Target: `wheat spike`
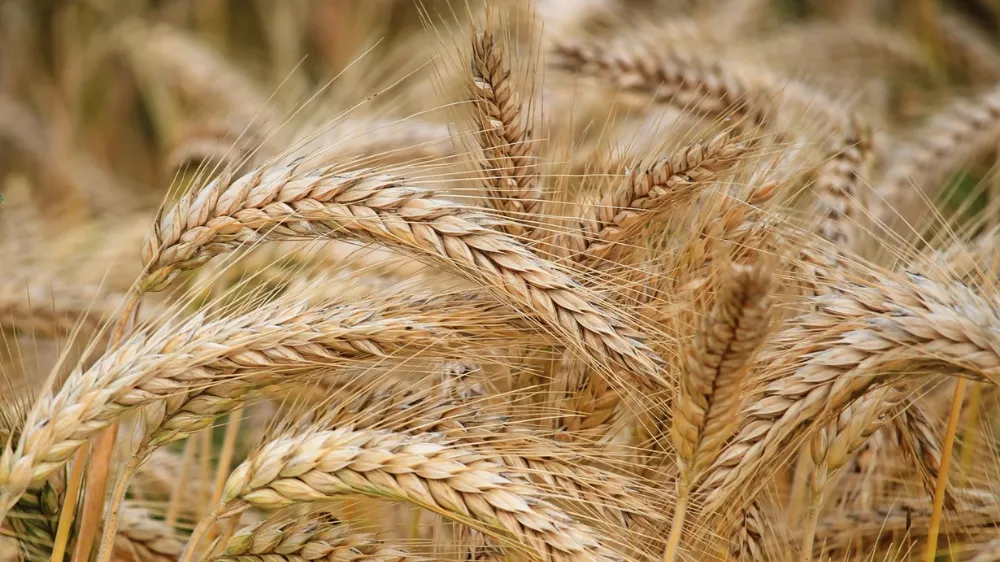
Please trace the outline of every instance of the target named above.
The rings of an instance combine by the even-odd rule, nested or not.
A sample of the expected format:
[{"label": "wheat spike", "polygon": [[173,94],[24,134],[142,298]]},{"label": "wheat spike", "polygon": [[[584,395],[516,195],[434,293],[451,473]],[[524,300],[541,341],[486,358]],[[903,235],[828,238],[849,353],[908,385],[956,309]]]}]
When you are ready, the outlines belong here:
[{"label": "wheat spike", "polygon": [[[279,301],[238,317],[207,321],[199,315],[181,327],[165,327],[150,333],[136,333],[85,371],[75,371],[57,394],[47,393],[39,397],[29,415],[16,450],[8,448],[0,459],[0,513],[4,513],[32,481],[39,481],[65,463],[88,439],[120,418],[127,410],[150,405],[143,413],[149,443],[163,444],[205,427],[216,417],[239,407],[250,390],[280,381],[282,376],[298,376],[365,358],[389,357],[412,345],[411,352],[426,352],[434,347],[454,344],[463,349],[490,320],[461,335],[444,326],[439,304],[429,304],[420,315],[421,299],[415,299],[411,311],[405,303],[393,313],[390,307],[383,316],[366,307],[338,306],[316,307],[300,302]],[[515,330],[500,339],[509,342]],[[465,318],[454,327],[467,326]]]},{"label": "wheat spike", "polygon": [[[939,438],[939,434],[925,405],[915,400],[911,400],[899,408],[899,414],[892,419],[892,429],[901,448],[915,465],[920,476],[923,485],[929,496],[933,495],[941,464],[942,447]],[[954,509],[958,502],[951,492],[947,492],[945,503],[946,509]]]},{"label": "wheat spike", "polygon": [[713,510],[747,483],[747,479],[767,462],[777,460],[781,448],[813,424],[823,412],[836,414],[856,398],[863,395],[891,369],[905,364],[915,367],[945,364],[996,380],[1000,363],[1000,344],[996,336],[1000,321],[993,304],[963,285],[939,283],[915,274],[881,277],[879,286],[838,285],[839,293],[814,298],[819,311],[799,317],[793,326],[780,335],[761,359],[782,376],[764,384],[762,392],[743,409],[741,429],[723,452],[702,488],[709,492],[706,509]]},{"label": "wheat spike", "polygon": [[923,199],[912,191],[915,187],[933,200],[938,194],[949,174],[984,151],[992,149],[1000,135],[1000,89],[994,88],[971,100],[961,100],[933,118],[924,128],[915,134],[917,140],[902,147],[881,181],[876,187],[878,195],[886,203],[878,209],[877,219],[883,224],[896,224],[898,215],[904,220],[913,221]]},{"label": "wheat spike", "polygon": [[57,521],[64,496],[63,485],[54,479],[28,490],[21,498],[14,507],[7,520],[16,535],[22,556],[29,562],[39,562],[50,559],[56,534]]},{"label": "wheat spike", "polygon": [[260,523],[239,529],[226,544],[224,553],[213,560],[220,562],[288,562],[300,560],[324,560],[330,562],[402,562],[416,558],[405,550],[385,544],[370,533],[358,533],[329,514],[317,514],[291,519],[288,514],[278,513]]},{"label": "wheat spike", "polygon": [[0,328],[21,332],[41,337],[55,338],[66,337],[74,334],[81,339],[91,338],[100,333],[101,329],[116,316],[116,310],[121,300],[121,295],[104,294],[96,287],[76,286],[54,280],[48,283],[33,279],[12,279],[0,285]]},{"label": "wheat spike", "polygon": [[682,372],[679,397],[675,402],[671,435],[685,478],[693,480],[714,461],[718,452],[732,433],[740,406],[743,382],[749,362],[766,333],[770,315],[770,273],[766,267],[733,265],[723,275],[722,285],[718,291],[713,308],[704,318],[692,341],[682,350],[680,368]]},{"label": "wheat spike", "polygon": [[861,121],[856,119],[849,123],[841,133],[835,136],[828,160],[821,166],[814,188],[816,197],[813,208],[820,221],[818,232],[823,238],[838,247],[853,249],[857,243],[857,225],[863,218],[864,200],[862,190],[867,174],[866,168],[870,161],[872,138]]},{"label": "wheat spike", "polygon": [[278,508],[340,495],[364,495],[413,503],[521,548],[527,549],[541,560],[614,560],[620,558],[601,545],[589,530],[543,500],[532,487],[508,476],[506,469],[473,450],[450,446],[433,435],[407,436],[390,432],[355,431],[347,426],[336,430],[308,432],[272,440],[236,469],[226,483],[223,501],[230,510],[245,504],[269,508]]},{"label": "wheat spike", "polygon": [[124,562],[176,562],[183,548],[183,541],[175,534],[174,530],[168,527],[162,522],[152,518],[147,511],[137,508],[126,508],[122,514],[118,531],[114,544],[114,560]]},{"label": "wheat spike", "polygon": [[647,380],[658,378],[654,355],[612,312],[596,303],[580,284],[506,235],[491,229],[498,221],[464,206],[433,197],[433,192],[403,184],[399,178],[367,173],[338,174],[330,168],[300,170],[294,165],[275,169],[263,167],[232,182],[216,180],[199,191],[187,195],[155,224],[143,249],[143,262],[151,269],[142,286],[147,290],[161,289],[182,270],[196,267],[218,254],[259,239],[345,237],[400,247],[432,258],[471,279],[493,288],[503,300],[512,301],[535,313],[542,322],[568,336],[600,358],[608,358]]},{"label": "wheat spike", "polygon": [[765,525],[759,505],[755,502],[748,507],[741,511],[730,533],[728,553],[730,560],[741,562],[745,561],[764,560],[763,536]]},{"label": "wheat spike", "polygon": [[765,122],[765,115],[760,112],[751,92],[741,79],[721,68],[714,68],[692,57],[675,54],[671,56],[659,56],[651,52],[623,46],[618,48],[582,41],[563,41],[555,46],[556,66],[580,74],[602,79],[623,90],[636,91],[653,96],[656,100],[694,111],[710,118],[718,119],[730,116],[742,127],[756,127]]},{"label": "wheat spike", "polygon": [[939,27],[944,54],[954,64],[962,70],[970,78],[980,84],[992,84],[1000,80],[1000,57],[991,39],[978,31],[975,26],[969,24],[956,14],[943,10],[937,23]]},{"label": "wheat spike", "polygon": [[579,226],[569,233],[560,236],[560,246],[569,249],[573,260],[590,267],[595,267],[603,262],[619,260],[634,249],[633,242],[658,213],[670,210],[695,196],[702,187],[724,170],[733,166],[747,148],[733,141],[723,133],[705,143],[696,143],[681,149],[667,158],[661,159],[649,166],[626,171],[624,178],[615,190],[583,208],[579,218]]},{"label": "wheat spike", "polygon": [[491,31],[475,29],[473,34],[471,67],[472,71],[472,91],[479,142],[485,157],[481,167],[484,174],[490,205],[514,221],[503,228],[510,234],[521,237],[535,230],[523,225],[523,221],[535,220],[543,200],[543,194],[537,180],[537,163],[535,159],[531,129],[516,87],[506,66],[504,53],[496,43]]}]

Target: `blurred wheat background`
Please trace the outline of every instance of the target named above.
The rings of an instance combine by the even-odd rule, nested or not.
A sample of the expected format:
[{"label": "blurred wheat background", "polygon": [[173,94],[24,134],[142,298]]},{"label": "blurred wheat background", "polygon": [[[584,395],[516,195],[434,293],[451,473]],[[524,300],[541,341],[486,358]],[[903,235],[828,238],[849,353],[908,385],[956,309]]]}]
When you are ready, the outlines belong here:
[{"label": "blurred wheat background", "polygon": [[851,560],[1000,561],[1000,298],[996,289],[1000,259],[1000,1],[975,0],[0,0],[0,560],[98,562],[499,561]]}]

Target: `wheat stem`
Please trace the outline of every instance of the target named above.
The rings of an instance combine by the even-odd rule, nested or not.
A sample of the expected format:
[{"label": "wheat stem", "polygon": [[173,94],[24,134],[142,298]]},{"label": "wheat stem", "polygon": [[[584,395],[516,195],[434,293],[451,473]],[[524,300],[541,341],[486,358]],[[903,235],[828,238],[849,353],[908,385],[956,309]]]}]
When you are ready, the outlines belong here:
[{"label": "wheat stem", "polygon": [[937,545],[940,526],[948,483],[948,476],[956,434],[959,423],[964,394],[967,381],[963,376],[957,380],[942,450],[941,466],[938,475],[933,501],[933,507],[928,534],[928,540],[924,558],[924,562],[934,562],[937,554]]},{"label": "wheat stem", "polygon": [[166,524],[170,527],[175,527],[180,513],[182,492],[188,479],[190,468],[193,463],[197,440],[194,435],[186,440],[180,472],[177,481],[171,491],[165,519]]},{"label": "wheat stem", "polygon": [[[114,423],[103,431],[93,445],[93,453],[89,462],[90,468],[84,493],[84,503],[82,513],[82,519],[73,556],[74,560],[88,559],[96,536],[103,509],[105,495],[119,424]],[[126,300],[121,314],[113,330],[108,346],[108,351],[114,350],[124,336],[130,322],[138,311],[141,294],[132,291]],[[66,520],[66,524],[72,525],[72,516]],[[70,482],[69,487],[80,484]],[[0,505],[0,517],[3,510]]]},{"label": "wheat stem", "polygon": [[682,484],[675,507],[671,527],[663,557],[663,562],[674,562],[677,556],[682,535],[688,507],[689,495],[689,486]]},{"label": "wheat stem", "polygon": [[115,540],[118,529],[118,523],[130,479],[139,465],[140,460],[136,455],[132,455],[119,477],[113,490],[109,505],[109,509],[100,540],[98,553],[97,562],[108,562],[112,559]]},{"label": "wheat stem", "polygon": [[199,545],[210,530],[215,524],[223,513],[223,509],[219,507],[206,514],[199,522],[188,538],[187,544],[177,562],[191,562],[197,554]]},{"label": "wheat stem", "polygon": [[813,554],[813,547],[817,525],[822,506],[823,494],[822,490],[813,492],[811,497],[807,515],[799,558],[800,562],[811,562]]},{"label": "wheat stem", "polygon": [[82,448],[74,458],[74,463],[66,489],[66,498],[61,509],[56,535],[53,546],[51,562],[63,562],[64,557],[70,534],[83,479],[84,468],[86,464],[86,449]]}]

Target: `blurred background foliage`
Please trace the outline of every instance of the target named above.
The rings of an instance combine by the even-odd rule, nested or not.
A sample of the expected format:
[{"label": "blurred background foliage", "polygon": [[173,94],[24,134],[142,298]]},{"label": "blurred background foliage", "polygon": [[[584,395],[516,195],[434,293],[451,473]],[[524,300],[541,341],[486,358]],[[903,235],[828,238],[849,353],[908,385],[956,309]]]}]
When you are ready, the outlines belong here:
[{"label": "blurred background foliage", "polygon": [[[157,206],[167,186],[175,185],[179,149],[206,139],[231,147],[251,122],[286,128],[298,108],[321,120],[335,116],[405,77],[413,87],[395,88],[388,99],[368,102],[384,114],[405,115],[434,109],[455,100],[434,95],[434,57],[439,55],[442,28],[466,26],[469,10],[482,8],[482,2],[431,0],[3,0],[0,4],[0,184],[6,194],[26,186],[46,216],[82,217]],[[984,44],[995,46],[1000,14],[999,0],[771,0],[767,27],[779,30],[784,22],[839,21],[850,16],[858,1],[871,3],[866,10],[882,24],[918,42],[934,72],[916,78],[904,67],[881,68],[883,81],[891,87],[890,114],[912,123],[913,113],[935,106],[927,101],[976,86],[975,81],[991,76],[950,46],[940,14],[947,13],[981,36]],[[612,28],[626,18],[665,21],[679,14],[706,14],[725,8],[723,0],[620,0],[613,12],[596,12],[580,25],[591,29]],[[591,0],[538,0],[532,4],[545,26],[549,17],[566,18],[592,4],[613,4]],[[971,178],[958,178],[958,200],[964,201],[986,172],[970,164]],[[250,137],[240,141],[249,145],[262,140]]]}]

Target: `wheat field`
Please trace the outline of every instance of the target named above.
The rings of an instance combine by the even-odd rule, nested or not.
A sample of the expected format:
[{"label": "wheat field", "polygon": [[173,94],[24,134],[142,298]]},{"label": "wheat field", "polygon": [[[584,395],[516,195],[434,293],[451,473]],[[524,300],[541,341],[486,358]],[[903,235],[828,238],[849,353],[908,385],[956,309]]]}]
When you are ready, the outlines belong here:
[{"label": "wheat field", "polygon": [[351,562],[1000,561],[1000,273],[1000,2],[983,0],[6,0],[0,11],[0,562]]}]

